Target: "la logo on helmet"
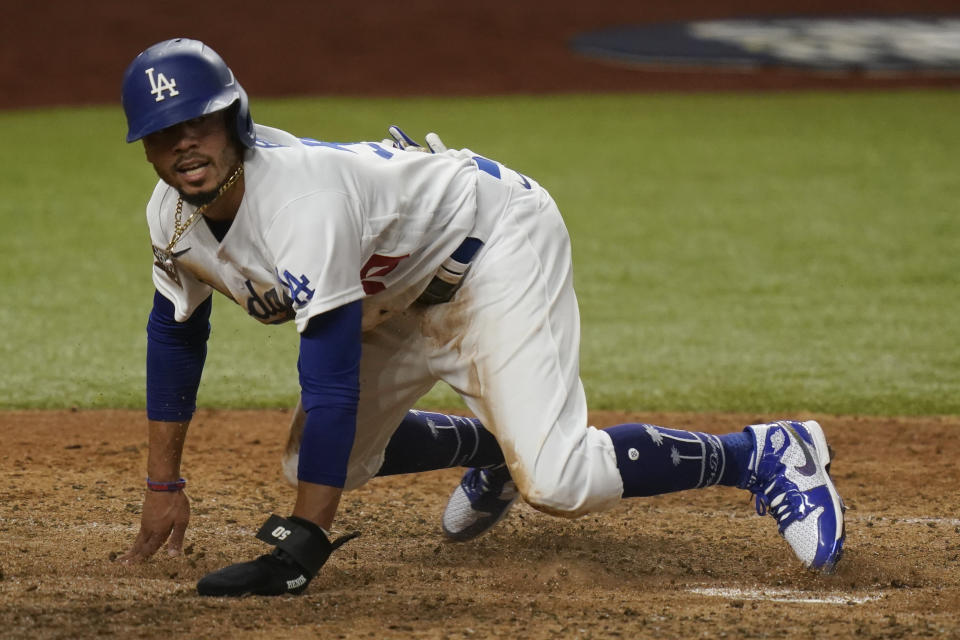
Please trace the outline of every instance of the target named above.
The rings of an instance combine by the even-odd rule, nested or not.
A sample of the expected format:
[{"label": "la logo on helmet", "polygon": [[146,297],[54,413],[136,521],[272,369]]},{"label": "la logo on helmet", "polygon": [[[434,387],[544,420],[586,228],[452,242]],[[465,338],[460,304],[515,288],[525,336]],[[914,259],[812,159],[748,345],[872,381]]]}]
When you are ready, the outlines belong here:
[{"label": "la logo on helmet", "polygon": [[[152,89],[150,93],[156,95],[155,102],[162,102],[166,97],[173,97],[180,94],[176,89],[176,80],[172,78],[168,80],[162,72],[154,76],[154,68],[152,67],[144,72],[149,78]],[[169,96],[164,96],[164,91],[169,91]]]}]

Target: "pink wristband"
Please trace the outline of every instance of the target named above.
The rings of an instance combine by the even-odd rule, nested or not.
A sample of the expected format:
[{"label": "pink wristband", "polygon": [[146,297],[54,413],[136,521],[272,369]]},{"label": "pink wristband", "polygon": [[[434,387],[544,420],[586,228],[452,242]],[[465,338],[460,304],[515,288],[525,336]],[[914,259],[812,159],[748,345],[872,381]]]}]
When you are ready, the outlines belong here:
[{"label": "pink wristband", "polygon": [[163,482],[152,481],[148,476],[146,479],[147,488],[152,491],[163,492],[172,492],[179,491],[185,488],[186,484],[186,479],[182,477],[177,481]]}]

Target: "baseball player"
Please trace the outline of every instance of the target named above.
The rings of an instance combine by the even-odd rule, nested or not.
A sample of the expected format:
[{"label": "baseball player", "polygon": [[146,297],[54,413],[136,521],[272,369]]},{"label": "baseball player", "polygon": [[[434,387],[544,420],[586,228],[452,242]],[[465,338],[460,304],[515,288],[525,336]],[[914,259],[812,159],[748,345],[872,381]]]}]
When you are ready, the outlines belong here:
[{"label": "baseball player", "polygon": [[[254,124],[245,93],[223,60],[200,41],[174,38],[146,49],[126,69],[122,92],[129,142],[140,140],[160,179],[147,205],[156,292],[148,327],[147,398],[149,425],[148,477],[140,533],[124,560],[144,559],[169,539],[174,552],[182,542],[189,508],[179,473],[180,459],[203,365],[212,293],[217,290],[264,324],[294,320],[299,336],[300,403],[294,416],[284,468],[297,482],[297,496],[289,517],[271,515],[257,536],[274,547],[270,553],[208,574],[197,585],[200,595],[300,594],[347,535],[332,542],[329,535],[342,493],[377,476],[462,465],[469,467],[446,507],[442,528],[452,539],[470,539],[486,531],[506,514],[517,495],[542,512],[571,518],[612,507],[622,498],[718,485],[738,486],[755,493],[759,512],[774,515],[781,533],[804,566],[830,572],[841,555],[844,537],[843,504],[828,474],[830,456],[822,428],[815,422],[782,421],[747,426],[743,431],[719,436],[642,424],[623,424],[600,430],[587,425],[587,405],[579,374],[579,316],[573,287],[569,237],[554,200],[534,179],[466,149],[417,153],[407,137],[393,130],[397,142],[330,143]],[[452,386],[479,420],[416,413],[409,410],[439,380]],[[468,451],[454,444],[469,434],[473,439]]]}]

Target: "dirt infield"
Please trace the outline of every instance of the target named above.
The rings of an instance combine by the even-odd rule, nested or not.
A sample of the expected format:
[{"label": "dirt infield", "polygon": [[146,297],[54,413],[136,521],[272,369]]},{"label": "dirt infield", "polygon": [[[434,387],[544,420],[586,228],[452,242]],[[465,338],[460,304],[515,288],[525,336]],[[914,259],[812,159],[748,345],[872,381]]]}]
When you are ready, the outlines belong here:
[{"label": "dirt infield", "polygon": [[[819,416],[838,455],[833,474],[848,506],[847,552],[835,576],[816,576],[799,567],[769,516],[757,517],[745,491],[718,488],[623,502],[616,510],[571,521],[552,518],[521,505],[489,535],[469,543],[446,543],[439,531],[439,513],[459,475],[455,470],[375,480],[345,497],[336,529],[363,533],[336,553],[303,597],[204,599],[195,596],[194,582],[207,572],[267,550],[252,536],[268,513],[290,508],[294,492],[281,481],[278,463],[288,417],[284,412],[199,412],[186,446],[184,474],[189,477],[192,514],[185,555],[127,568],[110,561],[132,542],[138,526],[146,446],[141,412],[0,412],[0,429],[4,435],[0,602],[0,637],[30,639],[116,637],[169,638],[667,638],[960,637],[960,520],[956,511],[960,419],[874,419]],[[750,415],[595,414],[597,425],[631,420],[725,432],[758,420]]]}]

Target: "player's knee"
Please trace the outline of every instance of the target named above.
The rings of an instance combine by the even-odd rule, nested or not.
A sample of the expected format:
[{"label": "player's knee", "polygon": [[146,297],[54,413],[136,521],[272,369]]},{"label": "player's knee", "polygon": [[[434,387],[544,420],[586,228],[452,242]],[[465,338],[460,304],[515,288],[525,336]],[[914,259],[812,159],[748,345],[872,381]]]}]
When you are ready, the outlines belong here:
[{"label": "player's knee", "polygon": [[548,514],[571,518],[611,508],[618,503],[623,491],[622,481],[616,465],[616,456],[608,435],[591,427],[573,450],[555,449],[555,455],[540,455],[530,464],[524,465],[522,459],[511,464],[511,471],[520,493],[531,506]]},{"label": "player's knee", "polygon": [[567,518],[576,518],[599,509],[588,492],[575,489],[558,478],[534,477],[524,483],[518,482],[518,490],[525,501],[534,508],[550,515]]}]

